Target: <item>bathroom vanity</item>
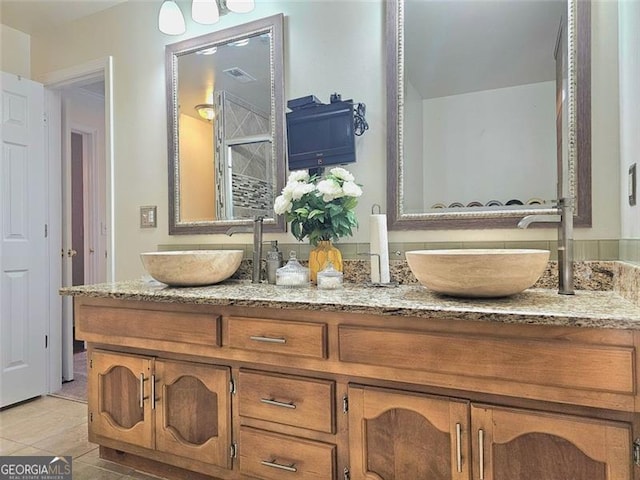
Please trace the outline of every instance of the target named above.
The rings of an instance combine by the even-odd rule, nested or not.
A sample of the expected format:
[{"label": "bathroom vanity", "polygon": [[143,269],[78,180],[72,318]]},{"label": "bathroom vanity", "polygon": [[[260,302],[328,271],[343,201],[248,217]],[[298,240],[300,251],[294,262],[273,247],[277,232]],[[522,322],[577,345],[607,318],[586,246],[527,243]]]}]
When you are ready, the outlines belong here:
[{"label": "bathroom vanity", "polygon": [[67,288],[62,293],[73,296],[77,337],[89,344],[89,440],[99,444],[102,457],[170,478],[355,480],[462,479],[491,480],[522,479],[630,480],[640,478],[634,459],[635,439],[640,436],[638,354],[640,347],[640,308],[610,292],[580,292],[574,297],[561,296],[550,290],[532,289],[507,299],[459,300],[435,296],[419,285],[380,289],[348,285],[343,290],[290,289],[232,281],[213,287],[177,289],[135,281]]}]

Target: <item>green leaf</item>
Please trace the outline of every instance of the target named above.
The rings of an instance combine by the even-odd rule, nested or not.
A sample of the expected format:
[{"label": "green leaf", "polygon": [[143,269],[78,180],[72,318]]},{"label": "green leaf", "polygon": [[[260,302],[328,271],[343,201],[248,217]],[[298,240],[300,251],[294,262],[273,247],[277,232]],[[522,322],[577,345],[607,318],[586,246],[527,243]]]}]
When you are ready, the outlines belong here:
[{"label": "green leaf", "polygon": [[312,219],[317,216],[325,214],[324,213],[324,211],[319,209],[315,209],[311,211],[308,216],[309,219]]}]

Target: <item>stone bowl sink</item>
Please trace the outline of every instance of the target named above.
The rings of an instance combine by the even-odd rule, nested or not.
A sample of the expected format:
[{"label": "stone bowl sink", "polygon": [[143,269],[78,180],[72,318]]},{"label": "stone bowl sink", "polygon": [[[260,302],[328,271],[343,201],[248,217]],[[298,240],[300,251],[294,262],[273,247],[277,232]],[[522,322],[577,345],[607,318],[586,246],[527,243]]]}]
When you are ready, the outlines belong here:
[{"label": "stone bowl sink", "polygon": [[532,286],[544,272],[550,256],[550,251],[530,249],[454,249],[452,250],[432,250],[406,251],[406,257],[409,267],[420,283],[432,291],[442,294],[459,297],[485,298],[509,296],[520,292]]},{"label": "stone bowl sink", "polygon": [[149,275],[158,281],[173,286],[184,287],[209,285],[218,283],[228,278],[238,270],[244,254],[243,250],[196,250],[194,251],[180,251],[148,252],[140,254],[143,265]]}]

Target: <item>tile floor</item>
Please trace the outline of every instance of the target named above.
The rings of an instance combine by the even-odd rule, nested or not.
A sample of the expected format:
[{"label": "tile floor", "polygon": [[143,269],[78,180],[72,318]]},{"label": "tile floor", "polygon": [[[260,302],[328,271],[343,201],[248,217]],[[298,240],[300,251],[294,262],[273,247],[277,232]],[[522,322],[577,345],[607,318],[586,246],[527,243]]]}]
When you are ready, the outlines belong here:
[{"label": "tile floor", "polygon": [[0,455],[44,455],[73,456],[72,468],[74,480],[157,480],[158,478],[99,458],[97,445],[89,442],[87,438],[87,407],[86,403],[49,396],[44,396],[0,411]]}]

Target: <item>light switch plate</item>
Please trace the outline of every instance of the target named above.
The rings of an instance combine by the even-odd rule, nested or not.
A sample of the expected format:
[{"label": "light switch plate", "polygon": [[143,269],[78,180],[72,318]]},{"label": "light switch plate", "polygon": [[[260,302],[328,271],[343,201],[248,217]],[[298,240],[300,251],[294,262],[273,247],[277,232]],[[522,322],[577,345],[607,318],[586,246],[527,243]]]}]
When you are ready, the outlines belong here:
[{"label": "light switch plate", "polygon": [[140,228],[157,228],[157,206],[140,206]]},{"label": "light switch plate", "polygon": [[637,172],[636,163],[633,163],[629,169],[628,187],[629,203],[630,206],[635,206],[637,202]]}]

